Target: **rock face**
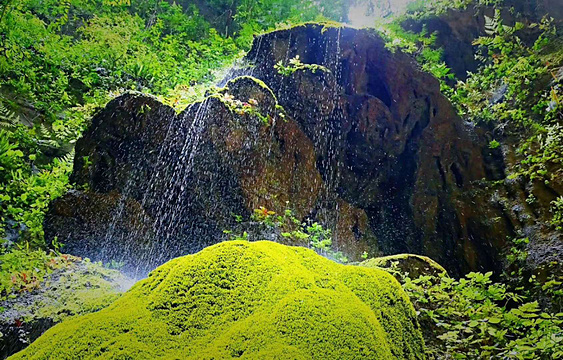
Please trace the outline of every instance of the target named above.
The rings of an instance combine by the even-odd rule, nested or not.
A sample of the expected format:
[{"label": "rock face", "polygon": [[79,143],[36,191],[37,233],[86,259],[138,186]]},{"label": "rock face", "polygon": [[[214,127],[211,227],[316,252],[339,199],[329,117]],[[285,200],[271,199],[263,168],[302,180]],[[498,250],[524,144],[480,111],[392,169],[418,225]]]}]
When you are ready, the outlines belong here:
[{"label": "rock face", "polygon": [[[456,114],[450,103],[440,94],[438,81],[417,69],[408,56],[388,51],[376,32],[311,24],[259,36],[247,58],[253,65],[244,75],[229,82],[226,88],[179,113],[149,97],[129,93],[114,100],[93,119],[92,125],[77,145],[73,180],[88,190],[70,193],[54,202],[46,221],[46,236],[66,244],[65,251],[103,261],[124,261],[129,269],[143,272],[173,257],[198,251],[220,237],[223,230],[237,227],[233,214],[247,215],[260,205],[281,213],[289,201],[298,217],[318,220],[333,229],[336,247],[355,260],[365,251],[388,254],[410,252],[431,256],[453,273],[499,267],[498,253],[513,229],[497,204],[489,204],[477,184],[480,179],[495,179],[498,172],[486,155],[488,151]],[[297,56],[303,64],[318,64],[291,68],[289,61]],[[273,67],[280,62],[291,70],[283,76]]]},{"label": "rock face", "polygon": [[[93,119],[92,125],[77,145],[73,181],[89,190],[71,192],[53,203],[46,222],[46,238],[57,237],[65,246],[65,251],[98,260],[124,262],[126,271],[143,274],[173,257],[196,252],[215,242],[207,240],[211,234],[220,239],[224,230],[237,227],[234,215],[248,215],[262,205],[282,214],[288,201],[300,219],[318,212],[317,217],[334,222],[337,246],[358,255],[376,244],[365,212],[351,206],[326,187],[317,169],[313,144],[294,120],[280,118],[275,96],[262,82],[250,77],[239,77],[228,85],[222,92],[193,105],[181,114],[175,114],[172,109],[146,96],[127,94],[113,101]],[[249,107],[248,100],[258,105]],[[243,102],[247,103],[247,110],[243,111]]]},{"label": "rock face", "polygon": [[[487,151],[456,114],[452,106],[440,93],[437,81],[430,75],[420,72],[407,56],[386,51],[382,40],[372,31],[305,26],[289,31],[277,31],[258,38],[248,57],[256,62],[255,74],[271,86],[286,110],[304,129],[315,145],[318,167],[325,181],[329,182],[346,201],[366,211],[383,253],[413,252],[425,254],[439,261],[454,272],[498,266],[496,251],[502,248],[506,236],[511,231],[502,218],[495,224],[483,223],[492,217],[500,217],[500,211],[494,206],[486,204],[476,184],[479,180],[496,176],[484,155]],[[314,77],[300,72],[286,78],[270,70],[276,63],[298,55],[303,63],[322,64],[332,71]],[[322,94],[333,96],[325,100],[318,99]]]},{"label": "rock face", "polygon": [[[479,204],[485,206],[488,210],[480,209],[490,220],[489,229],[496,229],[486,236],[497,239],[507,237],[529,238],[529,244],[525,247],[529,255],[526,260],[525,267],[529,274],[533,273],[540,278],[545,278],[546,274],[542,267],[557,268],[559,272],[563,271],[562,267],[553,264],[563,264],[563,233],[550,224],[553,216],[551,203],[563,195],[563,177],[557,175],[549,182],[539,179],[525,180],[507,178],[504,169],[514,169],[523,160],[517,150],[522,144],[521,136],[508,135],[502,140],[505,145],[502,149],[483,151],[488,179],[502,180],[502,184],[492,186],[486,191],[475,189],[473,193]],[[563,2],[554,0],[504,0],[497,6],[470,6],[464,10],[450,10],[441,15],[406,20],[401,24],[405,30],[419,33],[424,29],[429,33],[436,34],[436,45],[444,49],[444,61],[453,71],[458,79],[466,79],[468,72],[475,72],[479,64],[475,56],[477,46],[473,46],[473,42],[480,36],[487,36],[485,15],[492,19],[497,8],[505,25],[513,26],[517,21],[527,24],[540,22],[546,15],[551,18],[559,34],[563,28]],[[517,32],[518,37],[531,46],[541,33],[538,27],[528,27]],[[548,90],[558,84],[551,75],[534,84],[534,91],[541,89]],[[483,124],[477,131],[486,136],[493,132],[492,127]],[[560,164],[550,164],[549,172],[555,174],[562,171]],[[559,52],[556,46],[548,50],[546,54]]]},{"label": "rock face", "polygon": [[190,359],[356,359],[424,359],[423,342],[413,306],[397,281],[383,270],[339,265],[316,254],[311,250],[268,242],[254,242],[232,241],[212,246],[197,254],[175,259],[157,269],[146,279],[141,281],[108,308],[96,313],[69,320],[53,328],[13,359],[66,358],[79,358]]}]

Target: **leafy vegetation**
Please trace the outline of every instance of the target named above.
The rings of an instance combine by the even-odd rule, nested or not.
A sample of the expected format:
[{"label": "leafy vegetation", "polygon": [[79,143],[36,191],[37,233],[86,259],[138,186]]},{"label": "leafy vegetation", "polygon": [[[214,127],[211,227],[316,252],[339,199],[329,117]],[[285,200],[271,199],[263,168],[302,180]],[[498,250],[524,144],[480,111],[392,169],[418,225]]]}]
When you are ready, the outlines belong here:
[{"label": "leafy vegetation", "polygon": [[81,260],[75,257],[53,253],[48,253],[42,250],[35,250],[29,248],[15,249],[9,252],[0,255],[0,301],[14,294],[24,292],[28,292],[40,287],[45,278],[56,269],[60,269],[66,267],[75,262]]},{"label": "leafy vegetation", "polygon": [[[425,339],[427,359],[558,359],[563,357],[563,313],[551,313],[543,311],[536,301],[526,302],[526,297],[519,293],[513,291],[505,284],[492,282],[492,273],[470,273],[458,280],[451,278],[446,274],[438,275],[423,275],[414,279],[408,272],[400,271],[396,262],[386,269],[399,280],[415,306]],[[366,262],[364,266],[372,267],[374,263]]]},{"label": "leafy vegetation", "polygon": [[514,359],[555,359],[563,357],[563,313],[551,314],[542,311],[537,302],[524,303],[522,297],[508,290],[505,284],[491,282],[491,273],[470,273],[459,281],[445,276],[438,279],[424,276],[414,280],[406,278],[403,287],[410,297],[418,311],[421,323],[431,324],[435,338],[428,346],[429,358],[451,357],[461,359],[489,359],[493,358]]},{"label": "leafy vegetation", "polygon": [[248,115],[257,117],[262,123],[266,126],[270,125],[271,119],[267,116],[261,114],[258,108],[258,100],[251,98],[244,102],[240,100],[236,99],[230,94],[226,92],[220,99],[224,102],[230,110],[239,115]]},{"label": "leafy vegetation", "polygon": [[7,241],[13,242],[22,236],[21,240],[29,242],[35,246],[41,246],[43,242],[43,219],[49,203],[53,199],[65,193],[69,188],[68,178],[72,169],[73,157],[73,150],[64,156],[56,158],[45,164],[40,163],[42,138],[34,136],[34,131],[20,124],[14,124],[10,130],[0,130],[0,221],[8,226],[4,236]]},{"label": "leafy vegetation", "polygon": [[430,0],[432,1],[424,0],[414,0],[407,5],[407,17],[418,19],[441,15],[452,9],[457,10],[462,10],[472,6],[478,7],[479,6],[499,6],[503,4],[505,0]]}]

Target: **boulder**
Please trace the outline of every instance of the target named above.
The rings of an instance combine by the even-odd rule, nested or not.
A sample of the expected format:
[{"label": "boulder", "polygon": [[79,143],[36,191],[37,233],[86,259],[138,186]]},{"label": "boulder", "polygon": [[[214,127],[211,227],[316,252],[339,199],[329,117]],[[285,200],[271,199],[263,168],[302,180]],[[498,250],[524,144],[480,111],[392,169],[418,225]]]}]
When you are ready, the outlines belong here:
[{"label": "boulder", "polygon": [[[207,239],[221,238],[223,231],[237,227],[234,215],[248,216],[257,208],[263,206],[282,214],[288,203],[300,219],[316,214],[333,225],[336,246],[347,250],[349,256],[358,258],[364,251],[377,246],[365,212],[350,205],[324,184],[316,165],[316,156],[311,141],[295,121],[283,115],[275,96],[265,84],[255,78],[244,76],[229,82],[225,88],[179,114],[148,96],[130,93],[113,100],[104,110],[95,116],[89,129],[78,142],[72,179],[79,187],[88,190],[72,191],[53,202],[45,222],[46,238],[65,243],[65,251],[102,262],[118,261],[125,263],[124,270],[135,276],[144,274],[173,257],[196,252],[213,243]],[[336,214],[338,208],[345,210]]]},{"label": "boulder", "polygon": [[[410,252],[424,254],[438,261],[454,273],[502,267],[499,253],[505,246],[506,237],[512,235],[512,227],[502,216],[502,209],[490,204],[479,183],[483,179],[492,180],[496,177],[486,144],[476,132],[463,122],[447,99],[440,93],[438,81],[430,75],[420,71],[408,55],[387,50],[384,42],[375,31],[307,24],[287,30],[274,31],[257,39],[247,58],[255,60],[254,74],[265,82],[277,94],[279,102],[300,125],[313,142],[317,157],[317,165],[324,181],[349,203],[365,211],[377,239],[378,248],[385,254]],[[303,64],[320,64],[329,71],[299,70],[288,77],[271,70],[277,64],[298,57]],[[486,223],[489,218],[499,218],[496,224]]]},{"label": "boulder", "polygon": [[[93,120],[91,125],[77,145],[73,180],[88,190],[78,197],[92,199],[73,206],[74,193],[55,200],[46,218],[45,232],[48,239],[58,238],[72,253],[103,261],[124,260],[127,270],[144,273],[171,258],[198,251],[223,238],[223,231],[237,226],[234,215],[248,216],[261,205],[281,214],[289,201],[299,219],[319,221],[333,231],[335,247],[354,261],[365,251],[371,254],[417,253],[427,255],[443,264],[453,274],[477,270],[501,269],[506,239],[515,236],[512,220],[481,186],[481,179],[496,180],[503,175],[485,140],[462,120],[441,92],[436,79],[420,70],[408,55],[390,52],[374,30],[307,24],[258,36],[246,58],[252,65],[223,88],[178,114],[149,96],[128,93],[110,102]],[[276,65],[280,63],[291,71],[277,72]],[[302,66],[291,67],[290,59],[298,59]]]}]

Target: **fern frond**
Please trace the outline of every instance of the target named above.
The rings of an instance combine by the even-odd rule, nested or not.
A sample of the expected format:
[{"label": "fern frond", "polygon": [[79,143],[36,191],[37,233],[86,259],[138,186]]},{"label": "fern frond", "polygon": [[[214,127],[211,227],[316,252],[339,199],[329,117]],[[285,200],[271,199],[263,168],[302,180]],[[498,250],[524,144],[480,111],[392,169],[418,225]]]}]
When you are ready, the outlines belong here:
[{"label": "fern frond", "polygon": [[20,120],[19,117],[14,112],[10,110],[6,107],[0,102],[0,128],[12,128],[16,127]]}]

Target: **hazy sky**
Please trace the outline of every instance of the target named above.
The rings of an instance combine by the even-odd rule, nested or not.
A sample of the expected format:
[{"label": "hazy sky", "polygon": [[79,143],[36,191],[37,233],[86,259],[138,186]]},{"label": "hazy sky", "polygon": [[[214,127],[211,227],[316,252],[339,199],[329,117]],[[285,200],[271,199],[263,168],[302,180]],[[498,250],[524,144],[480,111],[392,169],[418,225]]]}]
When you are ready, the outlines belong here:
[{"label": "hazy sky", "polygon": [[361,2],[350,7],[348,15],[350,25],[357,27],[362,27],[373,26],[376,20],[387,14],[390,11],[395,13],[404,11],[408,3],[413,0],[375,0],[374,3],[379,2],[385,4],[384,9],[372,6],[370,7],[369,3]]}]

